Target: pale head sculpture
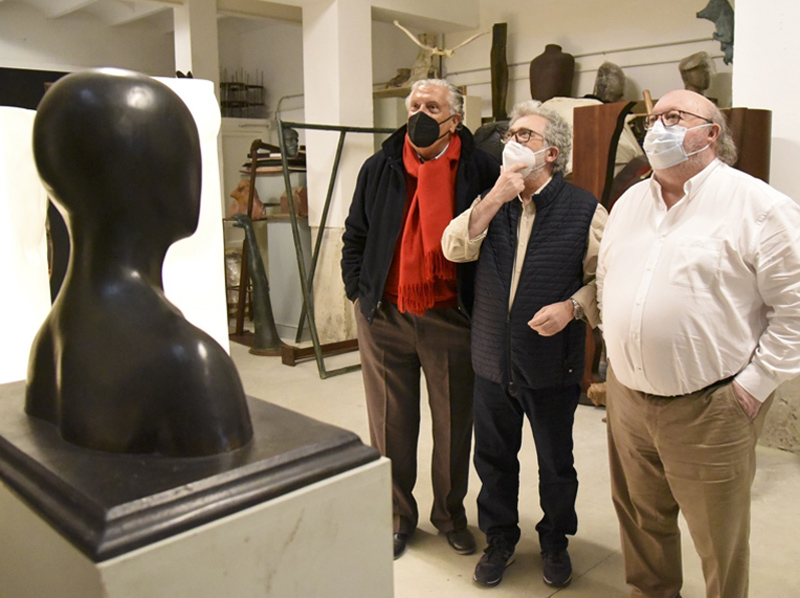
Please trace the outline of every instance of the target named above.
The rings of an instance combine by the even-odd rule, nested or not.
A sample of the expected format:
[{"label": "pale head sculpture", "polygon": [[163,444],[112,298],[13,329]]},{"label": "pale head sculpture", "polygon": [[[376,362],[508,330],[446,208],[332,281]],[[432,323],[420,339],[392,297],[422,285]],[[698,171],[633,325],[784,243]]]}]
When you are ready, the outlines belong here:
[{"label": "pale head sculpture", "polygon": [[69,74],[50,89],[40,105],[34,125],[34,155],[42,181],[67,222],[72,248],[65,282],[32,346],[26,389],[26,413],[53,423],[66,441],[91,449],[128,453],[158,453],[173,456],[213,455],[243,447],[252,437],[252,427],[241,381],[228,354],[208,335],[188,322],[164,296],[161,273],[165,254],[172,243],[195,232],[200,208],[201,158],[198,134],[192,115],[179,97],[168,87],[142,74],[105,69]]}]

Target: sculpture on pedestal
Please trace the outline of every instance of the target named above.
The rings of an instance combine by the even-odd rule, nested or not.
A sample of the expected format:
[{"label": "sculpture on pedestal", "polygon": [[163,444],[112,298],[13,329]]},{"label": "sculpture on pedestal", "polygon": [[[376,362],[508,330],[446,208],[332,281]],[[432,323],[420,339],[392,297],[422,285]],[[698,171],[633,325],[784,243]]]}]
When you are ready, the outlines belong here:
[{"label": "sculpture on pedestal", "polygon": [[575,60],[572,55],[563,52],[561,46],[554,44],[547,44],[543,53],[533,59],[530,65],[530,87],[532,99],[544,102],[554,97],[571,97],[574,72]]},{"label": "sculpture on pedestal", "polygon": [[68,75],[52,87],[40,104],[33,131],[35,161],[42,181],[67,222],[73,247],[64,284],[32,346],[26,389],[26,413],[54,424],[66,441],[86,448],[123,453],[156,453],[182,457],[219,454],[247,445],[253,434],[242,384],[229,355],[208,335],[185,320],[179,310],[165,299],[162,284],[162,262],[170,245],[196,231],[200,207],[201,159],[197,127],[186,105],[170,88],[144,75],[110,68]]}]

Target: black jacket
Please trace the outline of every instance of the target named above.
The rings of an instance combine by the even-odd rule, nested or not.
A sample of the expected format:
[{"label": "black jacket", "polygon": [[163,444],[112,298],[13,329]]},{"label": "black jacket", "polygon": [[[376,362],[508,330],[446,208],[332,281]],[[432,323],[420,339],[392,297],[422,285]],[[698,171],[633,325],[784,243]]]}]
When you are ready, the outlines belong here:
[{"label": "black jacket", "polygon": [[[381,300],[385,283],[393,258],[396,241],[402,229],[406,198],[406,177],[402,156],[406,130],[404,125],[384,142],[381,150],[368,159],[361,168],[349,214],[345,222],[341,267],[347,297],[352,301],[359,299],[360,310],[370,322]],[[462,145],[456,180],[455,215],[460,214],[485,190],[491,188],[499,175],[499,163],[487,153],[475,147],[471,133],[462,127],[458,132]],[[470,313],[473,301],[474,263],[457,265],[459,305]]]},{"label": "black jacket", "polygon": [[583,372],[586,324],[581,321],[572,321],[561,332],[549,337],[541,336],[526,324],[541,307],[567,299],[583,285],[583,263],[590,226],[597,208],[597,201],[590,193],[564,182],[562,174],[556,174],[552,180],[540,193],[533,196],[536,214],[512,308],[509,313],[508,303],[517,242],[517,229],[521,207],[518,201],[506,203],[493,218],[481,247],[476,276],[476,295],[472,323],[472,360],[475,374],[499,384],[509,384],[536,389],[563,386],[579,382]]}]

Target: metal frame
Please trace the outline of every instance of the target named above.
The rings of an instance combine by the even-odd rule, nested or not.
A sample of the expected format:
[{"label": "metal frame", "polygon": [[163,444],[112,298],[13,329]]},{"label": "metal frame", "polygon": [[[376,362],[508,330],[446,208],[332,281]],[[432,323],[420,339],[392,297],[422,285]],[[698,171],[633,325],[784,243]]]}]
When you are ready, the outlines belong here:
[{"label": "metal frame", "polygon": [[[283,172],[301,288],[304,302],[299,324],[296,340],[300,339],[304,325],[304,318],[308,319],[308,324],[320,378],[325,379],[332,376],[346,373],[360,369],[361,365],[357,364],[327,371],[325,366],[322,346],[320,342],[315,321],[312,290],[313,282],[335,183],[347,133],[392,134],[397,129],[327,125],[290,122],[284,122],[278,117],[277,126]],[[295,208],[287,154],[284,145],[284,132],[286,128],[339,132],[339,140],[331,172],[328,189],[315,242],[309,271],[307,273],[302,251],[297,216]]]}]

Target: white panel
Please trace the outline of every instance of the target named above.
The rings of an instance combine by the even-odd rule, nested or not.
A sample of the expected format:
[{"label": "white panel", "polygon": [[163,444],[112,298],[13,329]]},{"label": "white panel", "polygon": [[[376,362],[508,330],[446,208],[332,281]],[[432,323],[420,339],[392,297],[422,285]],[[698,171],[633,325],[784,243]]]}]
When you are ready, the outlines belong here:
[{"label": "white panel", "polygon": [[800,90],[800,83],[789,67],[800,61],[800,37],[797,33],[797,25],[800,21],[800,3],[795,0],[774,0],[766,10],[764,3],[753,0],[737,0],[736,6],[733,90],[734,106],[769,109],[773,111],[772,131],[771,184],[794,199],[800,202],[800,181],[796,175],[797,165],[800,161],[800,105],[797,100]]},{"label": "white panel", "polygon": [[199,130],[202,155],[202,193],[199,225],[195,234],[174,244],[168,251],[163,270],[163,278],[166,295],[183,313],[188,320],[209,334],[224,348],[229,351],[225,293],[224,259],[218,138],[221,121],[219,106],[215,96],[212,82],[198,79],[159,79],[179,95],[192,112]]},{"label": "white panel", "polygon": [[32,144],[32,129],[35,111],[0,106],[0,278],[3,288],[0,298],[0,383],[22,380],[26,375],[29,352],[34,337],[50,309],[50,297],[46,251],[45,225],[47,208],[47,197],[34,166]]}]

